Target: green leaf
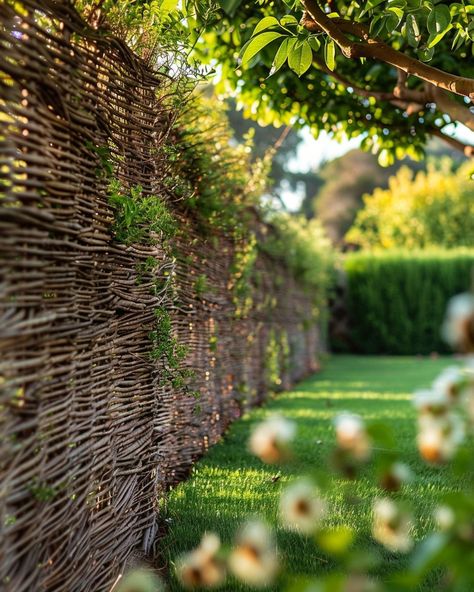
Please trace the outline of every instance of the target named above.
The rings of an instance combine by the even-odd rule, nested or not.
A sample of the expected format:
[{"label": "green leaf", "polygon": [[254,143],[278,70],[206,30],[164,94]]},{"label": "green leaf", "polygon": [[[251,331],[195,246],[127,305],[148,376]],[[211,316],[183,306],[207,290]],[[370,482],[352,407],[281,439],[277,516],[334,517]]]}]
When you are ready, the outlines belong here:
[{"label": "green leaf", "polygon": [[459,29],[456,34],[453,40],[452,46],[452,50],[454,50],[454,51],[458,49],[463,45],[464,41],[464,31],[461,29]]},{"label": "green leaf", "polygon": [[[292,47],[296,41],[296,38],[286,37],[282,42],[275,55],[269,75],[270,76],[272,75],[280,69],[287,59],[290,46]],[[291,45],[290,42],[294,42]]]},{"label": "green leaf", "polygon": [[360,17],[361,17],[365,14],[370,10],[371,10],[386,0],[368,0],[366,5],[362,12],[361,11]]},{"label": "green leaf", "polygon": [[335,43],[331,38],[326,38],[326,41],[324,49],[324,58],[327,66],[332,72],[335,68],[335,53],[336,49],[335,47]]},{"label": "green leaf", "polygon": [[172,11],[176,10],[178,4],[177,0],[163,0],[163,1],[160,7],[160,11],[165,15],[171,12]]},{"label": "green leaf", "polygon": [[413,47],[416,48],[420,42],[421,36],[419,27],[416,18],[413,14],[408,14],[406,21],[406,31],[408,43]]},{"label": "green leaf", "polygon": [[312,36],[308,37],[308,42],[312,50],[316,52],[317,51],[320,49],[321,44],[319,40],[316,36]]},{"label": "green leaf", "polygon": [[273,26],[279,26],[279,20],[272,16],[267,16],[269,17],[265,17],[258,22],[252,34],[252,38],[260,32]]},{"label": "green leaf", "polygon": [[433,58],[434,52],[434,48],[427,47],[418,51],[418,55],[421,61],[424,62],[428,62]]},{"label": "green leaf", "polygon": [[270,43],[278,38],[283,37],[283,33],[273,32],[264,32],[257,34],[257,36],[252,38],[243,48],[242,61],[242,65],[246,65],[252,58],[266,46]]},{"label": "green leaf", "polygon": [[470,21],[472,22],[469,22],[467,30],[469,37],[471,41],[474,41],[474,20]]},{"label": "green leaf", "polygon": [[435,35],[445,31],[450,24],[452,19],[449,8],[444,4],[437,4],[428,16],[427,23],[427,27],[430,34]]},{"label": "green leaf", "polygon": [[282,26],[293,25],[298,25],[298,20],[292,15],[284,15],[280,20],[280,22]]},{"label": "green leaf", "polygon": [[427,43],[427,47],[430,49],[434,47],[446,34],[449,31],[454,27],[451,23],[445,30],[437,34],[431,34],[429,38]]},{"label": "green leaf", "polygon": [[369,32],[371,37],[374,38],[378,37],[382,32],[385,26],[387,16],[382,14],[377,16],[371,21],[370,26]]},{"label": "green leaf", "polygon": [[219,0],[219,3],[224,12],[232,18],[242,2],[242,0]]},{"label": "green leaf", "polygon": [[288,58],[288,63],[290,67],[299,77],[307,71],[311,65],[313,57],[312,50],[307,40],[304,40],[303,42],[294,46],[289,53]]},{"label": "green leaf", "polygon": [[399,25],[403,18],[404,14],[403,10],[400,8],[395,6],[388,9],[387,14],[386,25],[386,29],[388,33],[392,33]]}]

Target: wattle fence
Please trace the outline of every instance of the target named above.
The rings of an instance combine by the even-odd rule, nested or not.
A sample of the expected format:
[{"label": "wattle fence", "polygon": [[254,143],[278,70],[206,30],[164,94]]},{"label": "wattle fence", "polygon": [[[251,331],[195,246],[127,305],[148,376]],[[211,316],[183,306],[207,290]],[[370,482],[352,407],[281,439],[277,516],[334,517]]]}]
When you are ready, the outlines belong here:
[{"label": "wattle fence", "polygon": [[[173,143],[174,113],[163,98],[172,90],[168,77],[154,72],[118,39],[104,31],[89,28],[67,0],[6,0],[0,4],[0,505],[0,590],[9,591],[107,592],[130,562],[155,556],[160,521],[159,502],[167,488],[185,478],[194,462],[246,408],[261,402],[270,388],[289,385],[315,369],[320,340],[311,298],[282,263],[260,252],[256,257],[246,313],[241,315],[235,289],[235,258],[242,246],[232,233],[224,233],[196,219],[167,181],[170,155],[162,148]],[[123,188],[139,188],[140,197],[158,196],[179,223],[179,234],[166,240],[158,231],[153,241],[121,242],[116,239],[116,207],[110,202],[109,166]],[[254,215],[254,235],[272,232]]]}]

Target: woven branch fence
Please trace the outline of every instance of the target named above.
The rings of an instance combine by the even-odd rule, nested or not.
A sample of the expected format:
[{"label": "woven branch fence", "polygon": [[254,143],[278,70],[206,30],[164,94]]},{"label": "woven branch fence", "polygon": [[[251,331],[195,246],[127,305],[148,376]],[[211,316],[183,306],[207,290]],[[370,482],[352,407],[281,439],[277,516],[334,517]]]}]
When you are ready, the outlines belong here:
[{"label": "woven branch fence", "polygon": [[[159,97],[165,95],[169,79],[153,72],[117,38],[87,27],[69,2],[48,0],[7,1],[0,3],[0,430],[0,589],[7,591],[109,591],[117,577],[135,557],[154,558],[159,537],[159,501],[168,488],[186,477],[193,463],[247,407],[261,402],[273,381],[285,387],[314,370],[320,344],[309,297],[282,264],[261,253],[254,264],[260,281],[252,290],[252,306],[245,317],[238,318],[230,277],[236,250],[235,240],[194,220],[166,184],[167,159],[160,147],[169,141],[174,115]],[[107,145],[121,184],[141,187],[144,196],[161,196],[179,221],[180,231],[173,244],[173,257],[164,241],[127,245],[113,239],[114,212],[108,196],[108,180],[99,174],[100,158],[93,146]],[[152,356],[150,334],[167,321],[171,321],[171,346],[185,345],[186,357],[178,362],[165,354]],[[204,274],[206,283],[198,292],[195,282]],[[271,376],[271,364],[277,363],[278,381]],[[176,368],[187,380],[172,380]],[[256,234],[264,226],[255,219]]]}]

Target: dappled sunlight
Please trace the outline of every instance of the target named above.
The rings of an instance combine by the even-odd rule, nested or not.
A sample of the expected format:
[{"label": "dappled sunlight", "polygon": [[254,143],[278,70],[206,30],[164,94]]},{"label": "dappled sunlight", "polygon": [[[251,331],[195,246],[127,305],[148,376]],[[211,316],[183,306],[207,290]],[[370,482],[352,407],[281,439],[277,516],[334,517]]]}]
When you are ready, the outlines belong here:
[{"label": "dappled sunlight", "polygon": [[288,418],[293,419],[306,419],[308,418],[318,420],[331,420],[334,414],[333,412],[324,411],[320,410],[307,408],[305,408],[298,410],[288,410],[285,414]]},{"label": "dappled sunlight", "polygon": [[334,390],[324,390],[312,392],[310,391],[301,391],[285,396],[280,397],[279,401],[283,402],[287,400],[300,399],[318,400],[331,398],[335,400],[354,399],[381,400],[410,400],[413,394],[409,393],[367,391],[363,391],[345,390],[341,392],[339,389],[335,388]]},{"label": "dappled sunlight", "polygon": [[[412,443],[416,434],[416,412],[410,402],[412,390],[420,384],[429,384],[440,369],[446,365],[446,360],[431,360],[418,366],[416,359],[394,359],[390,372],[390,358],[383,362],[384,371],[383,388],[376,388],[380,377],[375,371],[379,363],[375,358],[333,358],[321,372],[292,391],[276,395],[264,407],[253,410],[235,423],[224,437],[195,467],[192,478],[177,488],[170,496],[168,512],[172,527],[166,540],[171,544],[170,553],[172,557],[184,549],[187,541],[198,542],[200,535],[211,527],[217,529],[225,543],[231,541],[237,526],[249,516],[259,515],[274,525],[279,544],[285,551],[287,572],[312,575],[323,573],[334,566],[326,556],[315,551],[310,539],[302,539],[294,533],[284,531],[278,521],[277,504],[283,488],[299,475],[333,471],[330,464],[336,437],[334,419],[343,411],[355,413],[368,422],[382,423],[395,434],[397,452],[416,477],[402,486],[402,495],[413,501],[417,521],[410,536],[416,541],[420,541],[434,524],[430,513],[435,506],[441,492],[448,493],[461,486],[462,478],[453,474],[449,475],[423,463]],[[336,476],[330,488],[326,492],[327,512],[322,524],[328,527],[351,526],[359,541],[371,549],[377,549],[371,533],[373,499],[380,495],[380,488],[368,469],[363,469],[360,478],[354,482],[343,476]],[[254,427],[276,414],[296,423],[296,440],[294,446],[294,458],[280,465],[265,465],[247,451],[247,443]],[[387,553],[386,560],[403,567],[405,559]],[[387,452],[381,445],[372,444],[372,454]],[[224,591],[233,592],[247,589],[230,584]],[[357,365],[360,380],[352,380]]]}]

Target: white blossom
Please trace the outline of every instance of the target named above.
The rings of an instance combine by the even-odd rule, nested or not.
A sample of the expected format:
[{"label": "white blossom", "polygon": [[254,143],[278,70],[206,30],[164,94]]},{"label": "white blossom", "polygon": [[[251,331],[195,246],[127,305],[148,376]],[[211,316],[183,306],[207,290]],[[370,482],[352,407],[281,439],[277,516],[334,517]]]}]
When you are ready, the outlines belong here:
[{"label": "white blossom", "polygon": [[435,522],[439,530],[443,531],[447,531],[451,529],[455,522],[455,515],[453,510],[448,506],[443,505],[437,507],[434,511],[434,516]]},{"label": "white blossom", "polygon": [[274,580],[278,571],[278,559],[275,541],[272,533],[266,524],[258,520],[254,520],[246,523],[241,529],[237,537],[236,544],[231,553],[229,560],[229,567],[236,578],[250,586],[260,587],[270,585]]},{"label": "white blossom", "polygon": [[370,456],[371,450],[371,444],[362,419],[356,415],[348,413],[342,413],[336,417],[335,422],[337,444],[341,449],[349,452],[358,460],[364,461]]},{"label": "white blossom", "polygon": [[474,294],[468,293],[463,293],[452,298],[448,304],[446,317],[442,329],[442,334],[447,343],[455,349],[466,351],[474,351]]},{"label": "white blossom", "polygon": [[277,415],[275,415],[257,425],[251,435],[249,442],[249,450],[264,462],[269,464],[281,462],[288,459],[290,455],[291,445],[294,439],[296,431],[295,423]]},{"label": "white blossom", "polygon": [[447,398],[448,402],[454,402],[458,397],[464,385],[466,379],[465,374],[462,369],[456,366],[450,366],[443,370],[433,383],[433,390],[442,394]]},{"label": "white blossom", "polygon": [[383,498],[375,500],[373,508],[373,535],[376,540],[393,552],[407,552],[413,547],[413,541],[411,536],[411,532],[413,525],[412,519],[410,514],[403,510],[394,502],[388,498]]},{"label": "white blossom", "polygon": [[326,503],[321,497],[318,489],[310,480],[300,480],[290,485],[283,491],[280,501],[280,514],[282,523],[289,529],[296,530],[306,534],[310,534],[316,531],[321,522],[326,510]]},{"label": "white blossom", "polygon": [[442,416],[420,415],[418,423],[419,429],[417,439],[418,448],[422,457],[428,462],[435,464],[443,463],[453,458],[459,446],[462,442],[465,434],[464,423],[458,414],[451,412]]},{"label": "white blossom", "polygon": [[224,582],[225,578],[225,568],[223,562],[218,559],[217,554],[220,548],[220,539],[215,533],[205,533],[199,546],[192,551],[180,557],[177,563],[176,572],[178,579],[183,586],[188,589],[203,588],[212,588],[218,586]]},{"label": "white blossom", "polygon": [[421,413],[440,414],[445,413],[449,407],[451,403],[447,394],[447,393],[440,390],[428,389],[416,390],[413,396],[413,404]]}]

